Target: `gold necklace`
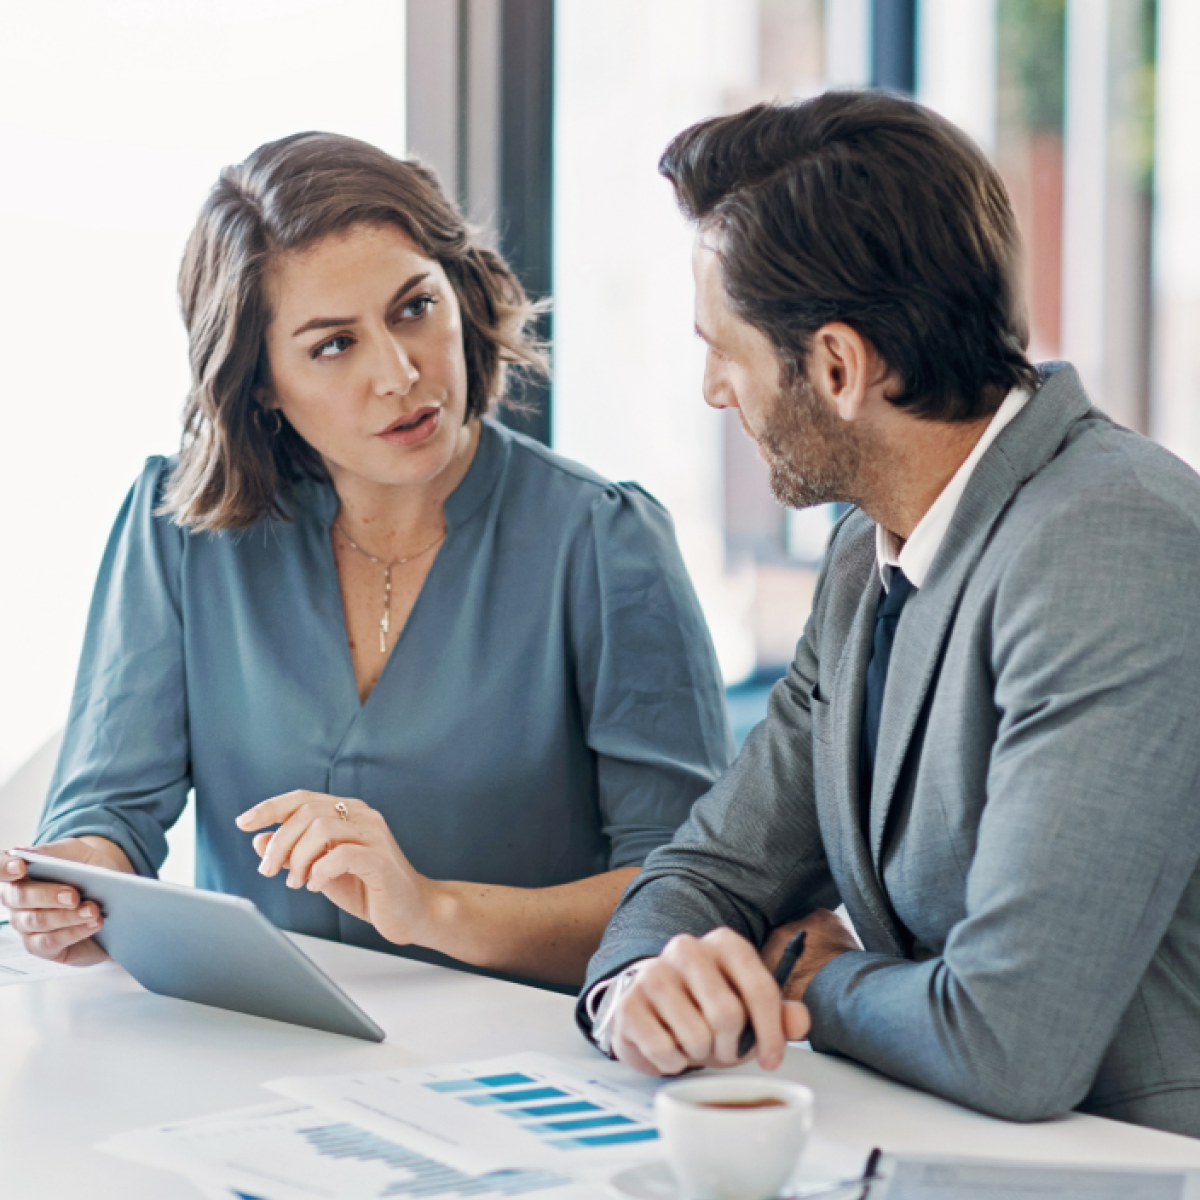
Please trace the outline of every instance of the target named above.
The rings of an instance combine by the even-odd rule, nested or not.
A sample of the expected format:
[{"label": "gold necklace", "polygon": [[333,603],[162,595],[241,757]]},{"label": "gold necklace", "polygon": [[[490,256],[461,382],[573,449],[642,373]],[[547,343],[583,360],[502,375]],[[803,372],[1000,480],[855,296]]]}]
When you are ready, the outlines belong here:
[{"label": "gold necklace", "polygon": [[448,530],[444,529],[435,540],[420,550],[406,557],[390,561],[386,561],[370,554],[360,547],[350,536],[340,522],[336,520],[334,527],[354,550],[375,564],[383,566],[385,575],[384,604],[379,633],[381,654],[387,654],[387,637],[390,625],[391,573],[392,567],[404,565],[424,555],[437,546],[447,535]]}]

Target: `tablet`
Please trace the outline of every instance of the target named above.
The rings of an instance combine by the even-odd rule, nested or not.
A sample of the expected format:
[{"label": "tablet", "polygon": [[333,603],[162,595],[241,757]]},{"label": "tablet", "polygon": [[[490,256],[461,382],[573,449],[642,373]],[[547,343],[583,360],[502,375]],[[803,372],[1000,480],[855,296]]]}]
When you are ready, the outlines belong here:
[{"label": "tablet", "polygon": [[102,948],[146,989],[159,994],[373,1041],[382,1041],[386,1033],[247,899],[114,871],[23,850],[10,851],[27,862],[29,879],[70,885],[101,908],[105,923],[95,938]]}]

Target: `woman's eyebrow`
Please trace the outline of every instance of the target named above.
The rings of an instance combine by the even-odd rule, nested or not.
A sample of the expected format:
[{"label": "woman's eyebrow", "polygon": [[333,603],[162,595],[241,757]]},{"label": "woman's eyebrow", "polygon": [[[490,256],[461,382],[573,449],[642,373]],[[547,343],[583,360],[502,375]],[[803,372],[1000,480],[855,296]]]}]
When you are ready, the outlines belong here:
[{"label": "woman's eyebrow", "polygon": [[[314,330],[337,326],[350,325],[355,323],[360,319],[356,317],[318,317],[310,320],[295,330],[292,336],[295,337]],[[387,304],[387,310],[391,309],[403,298],[405,294],[428,277],[428,271],[413,276],[403,283]]]}]

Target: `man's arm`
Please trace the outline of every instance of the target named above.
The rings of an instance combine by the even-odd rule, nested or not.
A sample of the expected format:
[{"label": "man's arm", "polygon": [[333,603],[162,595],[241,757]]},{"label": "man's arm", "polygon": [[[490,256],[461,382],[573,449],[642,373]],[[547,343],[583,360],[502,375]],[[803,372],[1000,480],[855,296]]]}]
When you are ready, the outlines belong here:
[{"label": "man's arm", "polygon": [[623,899],[592,963],[577,1015],[581,1026],[590,1036],[592,1023],[586,999],[591,988],[636,961],[658,955],[680,933],[699,939],[719,928],[729,927],[757,948],[773,927],[814,908],[836,906],[838,899],[822,846],[814,803],[809,704],[817,673],[816,633],[820,595],[788,675],[772,691],[767,719],[752,732],[736,762],[711,791],[700,799],[672,842],[651,854]]},{"label": "man's arm", "polygon": [[1193,522],[1153,494],[1128,486],[1098,502],[1094,492],[1045,520],[1007,568],[996,592],[991,652],[999,726],[988,774],[988,796],[966,885],[966,916],[951,932],[941,957],[917,963],[870,953],[845,953],[820,970],[803,995],[813,1018],[813,1047],[839,1052],[962,1103],[1015,1120],[1059,1115],[1082,1102],[1200,858],[1200,640],[1195,633],[1196,598],[1200,595],[1200,537]]}]

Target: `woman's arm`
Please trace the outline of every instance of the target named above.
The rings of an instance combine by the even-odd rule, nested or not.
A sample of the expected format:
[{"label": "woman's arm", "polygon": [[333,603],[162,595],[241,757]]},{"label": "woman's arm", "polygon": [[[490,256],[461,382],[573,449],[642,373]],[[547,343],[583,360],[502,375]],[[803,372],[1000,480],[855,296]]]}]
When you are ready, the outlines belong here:
[{"label": "woman's arm", "polygon": [[579,985],[621,893],[640,868],[630,866],[549,888],[520,888],[468,882],[431,880],[414,871],[380,813],[361,801],[299,791],[265,801],[237,818],[240,829],[251,831],[278,824],[276,831],[259,833],[253,844],[262,858],[259,871],[268,877],[287,870],[287,886],[321,892],[345,911],[374,925],[382,936],[399,945],[420,945],[477,966],[556,983]]},{"label": "woman's arm", "polygon": [[590,960],[623,891],[641,868],[625,867],[554,887],[531,889],[458,882],[434,883],[433,922],[439,941],[430,947],[472,964],[551,982],[581,987]]}]

